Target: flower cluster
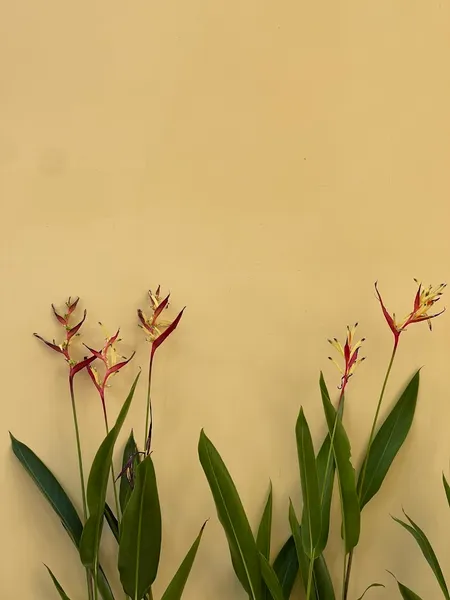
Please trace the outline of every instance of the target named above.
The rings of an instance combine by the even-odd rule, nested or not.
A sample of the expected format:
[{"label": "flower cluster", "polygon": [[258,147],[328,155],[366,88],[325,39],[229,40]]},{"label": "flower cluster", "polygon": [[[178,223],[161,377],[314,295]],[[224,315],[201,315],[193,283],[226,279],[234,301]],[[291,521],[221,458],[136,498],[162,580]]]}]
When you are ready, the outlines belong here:
[{"label": "flower cluster", "polygon": [[358,365],[365,360],[365,357],[360,358],[358,357],[362,344],[365,340],[365,337],[355,343],[354,340],[355,331],[358,325],[358,322],[352,327],[347,326],[347,334],[344,346],[335,338],[327,340],[339,353],[344,358],[344,365],[342,366],[333,358],[329,356],[329,360],[333,362],[341,373],[341,385],[339,386],[341,390],[341,397],[343,394],[346,386]]},{"label": "flower cluster", "polygon": [[170,294],[163,298],[161,295],[160,285],[154,294],[150,289],[148,293],[150,304],[151,316],[147,316],[140,308],[137,312],[140,322],[140,326],[146,334],[147,341],[151,343],[151,353],[152,357],[156,350],[170,334],[174,331],[181,319],[184,311],[184,307],[173,321],[168,321],[160,318],[163,312],[169,305]]}]

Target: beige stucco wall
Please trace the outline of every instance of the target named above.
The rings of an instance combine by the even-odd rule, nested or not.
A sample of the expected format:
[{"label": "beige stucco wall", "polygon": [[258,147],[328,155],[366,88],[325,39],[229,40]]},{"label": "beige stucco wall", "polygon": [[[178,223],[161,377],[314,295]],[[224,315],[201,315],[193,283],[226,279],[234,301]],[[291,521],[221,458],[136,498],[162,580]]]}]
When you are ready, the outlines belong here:
[{"label": "beige stucco wall", "polygon": [[[274,549],[287,536],[287,500],[300,497],[293,428],[300,404],[304,405],[317,442],[325,430],[317,388],[318,371],[323,368],[331,387],[339,381],[328,359],[327,336],[343,336],[346,324],[359,320],[367,357],[349,389],[346,422],[358,461],[363,449],[392,340],[371,287],[377,278],[390,308],[407,313],[415,290],[413,276],[435,283],[450,279],[449,197],[448,164],[450,156],[449,3],[438,0],[324,1],[82,1],[4,2],[0,10],[0,184],[1,366],[1,598],[51,599],[56,595],[41,563],[50,564],[74,600],[84,599],[83,573],[63,530],[10,453],[7,429],[31,445],[54,470],[75,498],[79,491],[64,365],[30,336],[34,330],[52,337],[56,332],[48,306],[78,293],[89,313],[84,340],[99,344],[98,319],[113,329],[121,324],[125,353],[138,349],[133,366],[116,380],[109,406],[114,415],[139,365],[146,365],[146,349],[134,312],[145,303],[146,289],[160,283],[173,292],[173,311],[187,304],[183,323],[157,359],[154,395],[156,426],[154,449],[165,524],[163,558],[154,596],[158,598],[204,519],[211,518],[184,598],[226,600],[245,598],[232,575],[227,549],[197,457],[196,442],[202,425],[217,445],[234,476],[253,524],[257,522],[270,477],[274,486]],[[381,493],[364,513],[362,540],[355,559],[353,599],[374,579],[388,583],[388,590],[373,590],[372,599],[399,597],[385,569],[392,570],[425,598],[438,598],[438,591],[414,543],[389,518],[404,506],[429,534],[444,565],[448,566],[450,521],[439,477],[449,462],[450,319],[448,313],[436,321],[432,335],[424,324],[405,334],[388,391],[386,408],[414,369],[425,364],[416,421],[412,433]],[[99,404],[85,376],[77,384],[85,458],[90,461],[103,433]],[[326,554],[337,581],[341,570],[339,525],[335,518],[333,540]],[[128,421],[142,437],[143,385]],[[115,548],[109,540],[105,556]]]}]

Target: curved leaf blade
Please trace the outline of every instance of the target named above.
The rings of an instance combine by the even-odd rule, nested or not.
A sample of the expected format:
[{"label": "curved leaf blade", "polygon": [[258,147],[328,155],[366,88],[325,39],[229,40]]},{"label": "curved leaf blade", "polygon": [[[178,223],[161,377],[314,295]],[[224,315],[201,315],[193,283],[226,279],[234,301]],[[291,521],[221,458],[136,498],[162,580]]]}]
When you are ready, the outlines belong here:
[{"label": "curved leaf blade", "polygon": [[323,405],[333,449],[339,487],[342,521],[342,525],[345,549],[348,554],[357,544],[359,540],[360,530],[360,507],[356,487],[355,471],[351,462],[351,450],[350,443],[341,419],[337,418],[336,411],[330,400],[322,373],[320,374],[320,387]]},{"label": "curved leaf blade", "polygon": [[113,535],[117,542],[119,542],[119,528],[118,521],[111,508],[106,502],[105,505],[104,515],[106,520]]},{"label": "curved leaf blade", "polygon": [[272,523],[272,513],[273,497],[272,484],[270,483],[269,493],[267,499],[258,529],[256,540],[257,547],[266,559],[270,558],[271,533]]},{"label": "curved leaf blade", "polygon": [[281,586],[285,600],[289,600],[298,573],[299,567],[296,547],[293,536],[291,535],[282,547],[274,561],[273,567]]},{"label": "curved leaf blade", "polygon": [[140,374],[138,374],[133,383],[129,393],[118,416],[115,424],[100,446],[93,461],[87,484],[87,501],[89,512],[89,517],[84,527],[80,543],[80,554],[83,564],[96,571],[98,564],[98,556],[103,523],[107,488],[114,446],[131,404]]},{"label": "curved leaf blade", "polygon": [[46,565],[43,565],[46,567],[49,574],[62,600],[70,600],[66,593],[64,591],[62,587],[52,572],[50,568]]},{"label": "curved leaf blade", "polygon": [[121,471],[122,475],[120,479],[119,496],[119,501],[122,513],[123,514],[132,491],[132,488],[124,472],[131,461],[131,468],[134,473],[140,461],[140,455],[138,452],[138,448],[134,436],[133,430],[132,429],[124,448]]},{"label": "curved leaf blade", "polygon": [[450,507],[450,487],[446,479],[444,474],[442,475],[444,488],[448,504],[449,504]]},{"label": "curved leaf blade", "polygon": [[137,466],[135,485],[122,518],[120,536],[118,566],[122,585],[124,590],[129,597],[142,599],[149,590],[156,577],[160,560],[162,529],[161,514],[155,471],[150,454]]},{"label": "curved leaf blade", "polygon": [[264,555],[260,552],[259,557],[262,577],[270,593],[272,600],[284,600],[283,590],[274,570]]},{"label": "curved leaf blade", "polygon": [[404,513],[409,522],[409,524],[397,518],[393,517],[393,519],[408,531],[416,541],[422,553],[432,570],[446,600],[450,600],[450,597],[446,582],[437,557],[426,535],[410,517],[405,513]]},{"label": "curved leaf blade", "polygon": [[197,537],[175,575],[160,600],[180,600],[192,568],[206,523],[205,521]]},{"label": "curved leaf blade", "polygon": [[200,436],[198,447],[199,458],[211,490],[219,519],[226,535],[233,565],[237,577],[252,600],[261,600],[262,594],[261,575],[258,550],[243,506],[232,478],[216,448],[202,430]]},{"label": "curved leaf blade", "polygon": [[406,600],[422,600],[422,598],[410,589],[403,584],[399,582],[393,574],[389,571],[388,571],[396,581],[399,590],[403,599]]},{"label": "curved leaf blade", "polygon": [[367,592],[372,588],[377,587],[386,587],[382,584],[378,583],[372,583],[365,589],[363,593],[357,600],[362,600]]},{"label": "curved leaf blade", "polygon": [[358,480],[358,489],[361,510],[373,497],[379,490],[396,456],[406,439],[412,424],[416,407],[421,373],[417,371],[406,386],[393,408],[384,421],[376,435],[369,450],[366,467],[361,470]]},{"label": "curved leaf blade", "polygon": [[303,501],[302,528],[302,542],[306,553],[310,558],[314,558],[317,554],[317,550],[321,534],[321,509],[318,478],[313,443],[309,427],[302,408],[301,409],[297,420],[296,429],[296,437]]}]

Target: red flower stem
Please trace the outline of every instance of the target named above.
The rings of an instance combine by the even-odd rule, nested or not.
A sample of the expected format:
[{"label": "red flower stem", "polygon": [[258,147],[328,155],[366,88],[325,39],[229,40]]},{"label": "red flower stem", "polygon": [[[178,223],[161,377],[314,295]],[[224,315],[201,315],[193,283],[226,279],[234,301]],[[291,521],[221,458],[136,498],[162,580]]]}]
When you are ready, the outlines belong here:
[{"label": "red flower stem", "polygon": [[151,432],[153,421],[152,407],[151,398],[151,388],[152,378],[153,362],[154,356],[153,347],[151,347],[149,363],[148,377],[147,396],[146,414],[145,431],[144,449],[147,454],[150,452]]},{"label": "red flower stem", "polygon": [[[114,495],[115,505],[118,525],[120,529],[120,521],[121,515],[120,508],[117,491],[116,482],[115,470],[114,469],[113,460],[111,460],[111,476]],[[104,390],[101,390],[100,394],[102,403],[103,412],[106,434],[107,436],[109,433],[109,426],[106,407],[105,394]]]},{"label": "red flower stem", "polygon": [[[368,461],[374,437],[380,411],[382,403],[398,347],[399,337],[398,335],[395,339],[391,356],[381,390],[374,418],[369,438],[366,455],[362,469],[360,483],[358,487],[358,492],[359,500],[361,500],[361,494],[367,469]],[[353,548],[349,554],[343,586],[342,599],[347,600],[354,550]]]},{"label": "red flower stem", "polygon": [[[73,383],[73,378],[69,377],[69,385],[72,408],[74,425],[76,438],[77,451],[79,471],[82,496],[84,523],[86,522],[88,514],[87,513],[87,507],[85,483],[82,459],[81,445],[78,422]],[[93,600],[93,595],[92,580],[90,570],[86,568],[87,587],[89,600]]]}]

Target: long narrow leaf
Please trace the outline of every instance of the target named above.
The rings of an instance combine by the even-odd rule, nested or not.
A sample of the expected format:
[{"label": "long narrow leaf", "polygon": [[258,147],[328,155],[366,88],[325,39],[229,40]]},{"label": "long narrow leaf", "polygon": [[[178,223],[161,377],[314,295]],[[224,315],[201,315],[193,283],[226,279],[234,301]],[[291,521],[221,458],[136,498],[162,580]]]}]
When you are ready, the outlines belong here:
[{"label": "long narrow leaf", "polygon": [[[75,508],[64,489],[50,470],[30,448],[10,434],[12,447],[12,450],[45,498],[46,498],[59,518],[66,532],[78,550],[83,528],[82,523]],[[98,583],[98,588],[104,600],[115,600],[111,588],[102,568],[99,566]]]},{"label": "long narrow leaf", "polygon": [[180,600],[192,568],[206,523],[202,527],[197,537],[179,568],[162,597],[161,600]]},{"label": "long narrow leaf", "polygon": [[96,571],[98,564],[98,556],[103,523],[107,488],[114,446],[131,404],[139,376],[138,374],[131,388],[127,398],[118,416],[115,424],[100,446],[94,459],[89,476],[87,487],[87,500],[89,511],[89,517],[84,527],[80,543],[80,554],[83,564]]},{"label": "long narrow leaf", "polygon": [[298,573],[299,567],[296,547],[293,536],[291,535],[282,547],[274,561],[273,568],[276,574],[282,588],[285,600],[289,600]]},{"label": "long narrow leaf", "polygon": [[202,430],[199,441],[198,449],[200,461],[211,489],[219,519],[222,525],[227,538],[233,566],[237,576],[242,585],[252,600],[261,600],[262,594],[261,576],[258,550],[246,515],[241,501],[233,481],[222,459],[214,446]]},{"label": "long narrow leaf", "polygon": [[389,571],[388,571],[394,578],[396,581],[399,590],[401,595],[404,600],[422,600],[422,598],[410,589],[403,584],[399,582],[393,574]]},{"label": "long narrow leaf", "polygon": [[[306,554],[303,546],[301,530],[292,502],[290,502],[289,509],[289,521],[297,553],[297,557],[299,566],[299,571],[304,590],[305,590],[306,592],[310,560]],[[312,593],[312,600],[319,600],[314,586]]]},{"label": "long narrow leaf", "polygon": [[371,589],[375,587],[386,587],[382,584],[378,583],[372,583],[365,589],[363,593],[357,600],[362,600],[367,592]]},{"label": "long narrow leaf", "polygon": [[345,551],[348,553],[356,546],[359,540],[360,530],[360,513],[359,502],[356,489],[355,471],[351,463],[351,447],[341,419],[337,418],[336,411],[329,398],[324,379],[322,373],[320,376],[320,387],[323,406],[328,426],[330,436],[333,440],[333,449],[340,494],[342,522]]},{"label": "long narrow leaf", "polygon": [[284,600],[283,590],[274,570],[264,555],[261,552],[259,556],[260,561],[262,577],[268,589],[273,600]]},{"label": "long narrow leaf", "polygon": [[450,600],[450,596],[444,576],[435,553],[426,535],[410,517],[405,513],[404,513],[409,522],[409,524],[397,518],[393,517],[393,519],[408,531],[414,538],[433,572],[446,600]]},{"label": "long narrow leaf", "polygon": [[321,507],[316,463],[313,444],[309,427],[302,408],[301,407],[296,426],[296,435],[299,466],[303,499],[302,532],[302,541],[306,554],[311,558],[315,558],[321,534]]},{"label": "long narrow leaf", "polygon": [[62,600],[70,600],[69,598],[56,578],[50,569],[47,565],[45,565],[50,576]]},{"label": "long narrow leaf", "polygon": [[269,492],[258,529],[256,540],[258,550],[261,552],[266,559],[270,558],[271,533],[272,521],[272,509],[273,499],[272,484],[270,484]]},{"label": "long narrow leaf", "polygon": [[113,535],[117,542],[119,542],[119,527],[117,519],[112,510],[110,506],[106,502],[105,506],[104,515],[106,520]]},{"label": "long narrow leaf", "polygon": [[121,524],[118,565],[123,589],[129,597],[142,599],[149,590],[156,577],[160,558],[162,529],[160,505],[157,488],[156,476],[151,456],[149,455],[137,466],[135,486],[126,507]]},{"label": "long narrow leaf", "polygon": [[395,405],[384,421],[376,435],[370,448],[366,468],[361,470],[358,480],[358,489],[361,510],[379,490],[392,464],[395,457],[406,439],[412,424],[416,408],[419,386],[420,374],[418,370],[409,382]]},{"label": "long narrow leaf", "polygon": [[450,507],[450,487],[444,475],[444,474],[442,475],[444,488],[448,504],[449,504]]},{"label": "long narrow leaf", "polygon": [[335,600],[335,595],[331,577],[323,553],[314,562],[313,573],[315,589],[319,600]]},{"label": "long narrow leaf", "polygon": [[140,461],[140,456],[134,436],[133,430],[132,430],[126,443],[123,454],[119,493],[119,501],[122,513],[123,513],[132,491],[132,487],[127,478],[125,471],[129,469],[134,473]]}]

